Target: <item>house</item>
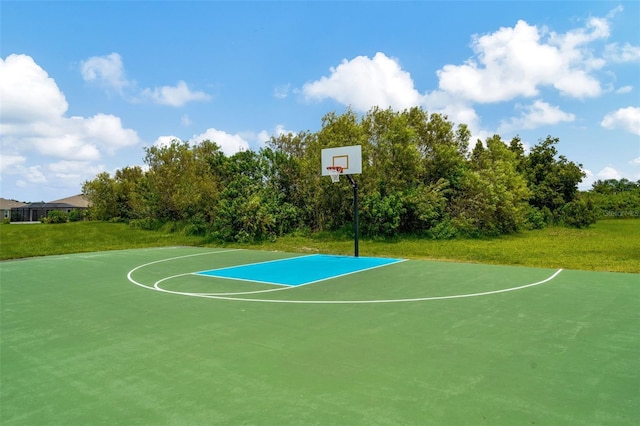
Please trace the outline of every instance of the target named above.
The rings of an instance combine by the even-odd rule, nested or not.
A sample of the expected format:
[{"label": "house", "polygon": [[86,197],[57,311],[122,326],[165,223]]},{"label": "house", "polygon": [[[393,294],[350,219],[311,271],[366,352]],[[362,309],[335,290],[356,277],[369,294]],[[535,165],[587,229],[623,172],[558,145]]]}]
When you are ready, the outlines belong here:
[{"label": "house", "polygon": [[88,208],[89,204],[88,200],[81,194],[49,202],[52,203],[62,203],[69,204],[77,208],[81,208],[85,209]]},{"label": "house", "polygon": [[20,202],[13,200],[9,200],[4,198],[0,198],[0,217],[2,220],[11,218],[11,209],[15,207],[21,207],[25,205],[25,203]]},{"label": "house", "polygon": [[82,194],[49,202],[37,202],[11,208],[11,222],[37,222],[48,215],[49,212],[53,210],[58,210],[68,214],[75,210],[81,210],[85,211],[88,207],[88,201]]}]

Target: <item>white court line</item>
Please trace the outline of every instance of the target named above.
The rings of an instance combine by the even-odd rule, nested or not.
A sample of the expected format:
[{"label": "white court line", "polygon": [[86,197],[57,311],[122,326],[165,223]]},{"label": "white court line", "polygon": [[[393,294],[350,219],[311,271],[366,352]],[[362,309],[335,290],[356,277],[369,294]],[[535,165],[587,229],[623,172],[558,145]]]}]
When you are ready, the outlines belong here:
[{"label": "white court line", "polygon": [[[255,294],[271,292],[291,289],[297,286],[284,285],[280,284],[274,284],[280,287],[269,289],[252,291],[238,292],[213,293],[209,292],[205,293],[186,293],[187,295],[202,296],[229,296],[236,295]],[[172,279],[183,276],[192,275],[201,277],[205,277],[212,278],[212,276],[207,276],[196,273],[184,273],[164,278],[154,283],[154,289],[165,292],[172,292],[171,290],[167,290],[159,286],[160,283]],[[243,281],[256,282],[258,281],[244,280],[238,280]],[[215,277],[218,278],[225,278],[223,277]],[[273,284],[271,283],[265,283],[268,284]]]},{"label": "white court line", "polygon": [[[455,295],[414,298],[398,299],[360,300],[291,300],[269,299],[257,299],[229,297],[235,293],[224,293],[227,295],[221,295],[206,293],[199,293],[181,292],[164,289],[159,287],[159,283],[179,276],[190,275],[190,273],[177,275],[164,278],[156,282],[153,287],[145,285],[136,281],[131,277],[132,273],[141,268],[150,265],[166,261],[195,256],[209,254],[217,254],[238,250],[226,250],[222,251],[201,253],[182,256],[151,262],[137,267],[130,271],[127,276],[130,282],[147,289],[171,294],[214,299],[233,301],[272,303],[311,304],[362,304],[415,302],[452,299],[478,297],[503,293],[525,289],[546,283],[552,280],[561,273],[564,269],[559,269],[549,277],[540,281],[520,286],[504,289],[475,293]],[[279,290],[291,289],[298,288],[294,286],[253,292],[253,294]]]},{"label": "white court line", "polygon": [[[394,259],[395,261],[387,263],[381,265],[377,265],[340,274],[298,284],[285,284],[268,281],[257,280],[244,278],[219,276],[215,275],[211,275],[200,272],[192,273],[196,275],[213,278],[233,280],[280,286],[293,287],[300,287],[350,275],[392,265],[398,263],[406,261],[408,259]],[[262,262],[256,263],[255,265],[267,263],[290,260],[304,258],[312,256],[320,256],[316,254],[282,259],[269,262]],[[244,293],[211,293],[218,295],[247,294],[251,294],[255,292],[248,292]],[[237,267],[227,267],[219,269],[204,271],[209,272],[219,271],[227,269],[233,269]],[[260,293],[275,290],[263,290],[256,293]],[[247,264],[245,265],[239,265],[238,267],[254,265],[254,264]],[[327,257],[332,255],[323,255]]]},{"label": "white court line", "polygon": [[204,255],[218,254],[236,251],[238,251],[241,249],[231,249],[225,250],[208,252],[185,255],[171,258],[162,259],[155,261],[149,262],[138,266],[131,270],[127,275],[128,280],[134,284],[144,288],[154,290],[155,288],[143,284],[136,281],[132,278],[132,274],[136,271],[144,267],[155,264],[173,260]]}]

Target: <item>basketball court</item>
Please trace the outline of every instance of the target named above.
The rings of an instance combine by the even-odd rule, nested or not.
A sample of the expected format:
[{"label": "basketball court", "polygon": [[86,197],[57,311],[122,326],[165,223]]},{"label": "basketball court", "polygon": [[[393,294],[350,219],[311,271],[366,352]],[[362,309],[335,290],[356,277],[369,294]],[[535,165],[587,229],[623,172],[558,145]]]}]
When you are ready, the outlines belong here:
[{"label": "basketball court", "polygon": [[205,425],[215,424],[476,425],[586,425],[637,425],[640,421],[640,289],[638,275],[429,261],[360,256],[358,240],[358,176],[362,171],[361,146],[323,149],[321,173],[337,184],[349,183],[353,189],[354,256],[185,247],[115,251],[0,262],[0,424],[5,425],[74,424],[102,424]]},{"label": "basketball court", "polygon": [[640,346],[638,342],[640,291],[638,275],[366,257],[315,255],[245,250],[178,247],[53,256],[0,263],[0,358],[0,424],[29,424],[599,424],[636,424],[640,418]]}]

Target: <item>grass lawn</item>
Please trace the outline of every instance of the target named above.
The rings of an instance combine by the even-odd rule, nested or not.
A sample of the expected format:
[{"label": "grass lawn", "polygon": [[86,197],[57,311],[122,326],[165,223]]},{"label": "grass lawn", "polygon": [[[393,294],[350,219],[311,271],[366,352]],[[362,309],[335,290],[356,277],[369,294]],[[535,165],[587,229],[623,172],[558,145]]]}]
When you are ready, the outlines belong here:
[{"label": "grass lawn", "polygon": [[[364,256],[386,256],[419,259],[432,259],[495,264],[574,269],[597,271],[640,273],[640,219],[622,220],[600,220],[589,229],[577,229],[562,227],[553,227],[494,238],[471,239],[436,240],[408,237],[403,237],[393,240],[376,240],[360,239],[360,254]],[[275,241],[257,244],[229,246],[295,252],[315,252],[345,254],[353,254],[353,241],[346,239],[336,241],[330,237],[302,237],[286,236]]]},{"label": "grass lawn", "polygon": [[[419,259],[433,259],[480,263],[620,272],[640,273],[640,219],[610,219],[600,221],[588,229],[576,229],[561,227],[552,227],[495,238],[481,239],[458,239],[441,241],[411,237],[403,237],[392,240],[360,239],[360,252],[361,256],[383,256]],[[96,222],[81,222],[54,225],[44,224],[20,225],[0,225],[0,260],[56,254],[101,251],[119,249],[167,246],[208,246],[202,237],[186,236],[176,232],[146,231],[132,228],[125,224]],[[300,253],[353,254],[353,240],[324,233],[312,237],[288,236],[279,238],[274,242],[264,242],[253,244],[225,244],[220,246]]]}]

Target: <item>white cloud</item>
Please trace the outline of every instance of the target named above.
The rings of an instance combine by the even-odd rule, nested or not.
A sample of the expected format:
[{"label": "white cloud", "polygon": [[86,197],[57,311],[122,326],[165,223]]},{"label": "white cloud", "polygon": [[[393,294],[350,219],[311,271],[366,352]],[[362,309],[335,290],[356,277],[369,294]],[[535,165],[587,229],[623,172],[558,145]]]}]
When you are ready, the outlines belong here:
[{"label": "white cloud", "polygon": [[263,148],[272,136],[277,137],[281,135],[293,134],[297,134],[299,132],[295,131],[286,129],[282,124],[278,124],[272,131],[264,130],[257,133],[249,131],[245,132],[240,132],[238,135],[248,142],[253,149],[258,149]]},{"label": "white cloud", "polygon": [[472,47],[476,56],[462,65],[445,65],[438,73],[440,90],[453,94],[458,97],[479,103],[486,103],[507,101],[519,97],[529,97],[538,96],[540,86],[552,86],[565,95],[578,98],[598,96],[603,91],[597,79],[590,74],[592,70],[600,68],[604,65],[604,61],[592,57],[587,49],[583,48],[584,44],[609,36],[608,25],[604,19],[593,18],[586,27],[570,31],[565,34],[551,33],[548,37],[546,28],[539,28],[521,20],[512,28],[502,28],[491,34],[473,37]]},{"label": "white cloud", "polygon": [[131,82],[126,79],[122,59],[120,55],[116,53],[111,53],[110,55],[102,56],[95,56],[90,58],[85,61],[81,61],[80,66],[83,79],[90,82],[97,82],[102,85],[113,88],[119,93],[123,95],[123,90],[128,87],[135,85],[135,82]]},{"label": "white cloud", "polygon": [[638,157],[634,159],[629,162],[632,165],[636,166],[640,166],[640,157]]},{"label": "white cloud", "polygon": [[600,124],[607,129],[612,129],[621,128],[633,134],[640,135],[640,107],[628,107],[626,108],[621,108],[606,115],[603,119]]},{"label": "white cloud", "polygon": [[111,155],[118,149],[129,146],[136,145],[139,141],[137,134],[134,130],[122,128],[121,118],[112,115],[102,114],[98,114],[89,118],[83,118],[73,117],[72,119],[81,125],[79,132],[84,134],[87,140],[93,141]]},{"label": "white cloud", "polygon": [[359,56],[349,61],[343,60],[341,64],[330,69],[330,76],[305,84],[301,90],[307,100],[320,100],[332,98],[344,105],[350,105],[357,110],[365,111],[374,106],[384,108],[391,107],[398,110],[420,105],[422,97],[414,87],[413,81],[409,73],[401,69],[397,61],[388,57],[384,53],[378,52],[373,58]]},{"label": "white cloud", "polygon": [[232,155],[240,151],[249,150],[249,143],[241,136],[237,134],[233,135],[214,128],[210,128],[200,135],[194,135],[193,139],[197,144],[205,140],[209,140],[216,143],[221,149],[224,154],[228,156]]},{"label": "white cloud", "polygon": [[191,119],[190,118],[187,114],[184,114],[181,118],[181,124],[186,127],[189,127],[192,123]]},{"label": "white cloud", "polygon": [[583,191],[585,190],[589,190],[592,186],[595,181],[594,173],[587,169],[582,168],[582,172],[586,175],[578,185],[578,189]]},{"label": "white cloud", "polygon": [[624,94],[629,93],[633,91],[633,86],[629,85],[627,85],[619,88],[614,92],[617,94]]},{"label": "white cloud", "polygon": [[[627,60],[635,56],[633,46],[617,47],[613,44],[605,50],[601,42],[611,36],[610,20],[623,9],[617,7],[603,18],[594,17],[587,20],[584,24],[563,33],[554,32],[545,27],[532,25],[520,19],[513,27],[503,27],[491,33],[473,35],[471,45],[474,55],[462,64],[447,64],[436,72],[439,81],[437,90],[422,93],[416,88],[409,72],[402,69],[398,61],[379,52],[372,58],[362,56],[343,60],[340,64],[330,69],[330,74],[304,85],[300,91],[308,101],[330,99],[364,112],[374,106],[399,110],[419,105],[430,111],[446,114],[453,122],[467,124],[474,135],[489,133],[481,128],[480,118],[474,108],[474,104],[507,102],[515,99],[540,97],[542,89],[552,89],[564,96],[580,99],[599,96],[605,91],[597,76],[607,64],[607,56],[603,51],[626,53],[618,56]],[[540,100],[523,109],[522,116],[503,122],[504,128],[516,128],[531,129],[539,126],[574,121],[576,116]],[[632,88],[626,85],[618,93],[628,93]]]},{"label": "white cloud", "polygon": [[15,124],[19,126],[24,123],[46,120],[59,117],[67,111],[68,105],[64,95],[59,89],[54,80],[39,66],[33,60],[30,56],[11,54],[4,60],[0,58],[0,113],[2,125]]},{"label": "white cloud", "polygon": [[104,56],[95,56],[80,62],[80,69],[82,76],[85,81],[96,83],[108,89],[112,88],[130,102],[137,102],[148,100],[157,104],[180,107],[191,101],[208,101],[212,96],[200,91],[192,91],[185,81],[180,81],[174,86],[165,86],[139,89],[136,82],[126,79],[124,65],[121,57],[117,52]]},{"label": "white cloud", "polygon": [[169,135],[171,136],[161,136],[157,138],[153,145],[159,147],[167,147],[171,145],[174,141],[181,143],[182,141],[181,139],[175,136]]},{"label": "white cloud", "polygon": [[276,127],[274,132],[273,135],[277,137],[278,136],[283,135],[294,134],[294,135],[298,133],[298,132],[291,130],[286,129],[284,126],[285,125],[278,124]]},{"label": "white cloud", "polygon": [[40,169],[42,167],[38,165],[39,166],[32,166],[27,168],[24,177],[26,178],[27,182],[37,184],[42,183],[46,183],[47,179]]},{"label": "white cloud", "polygon": [[184,105],[189,102],[196,101],[205,101],[211,98],[209,95],[203,92],[196,91],[192,91],[184,81],[179,81],[176,86],[164,86],[151,89],[144,89],[141,93],[141,97],[149,99],[158,104],[179,107]]},{"label": "white cloud", "polygon": [[[0,59],[0,133],[2,152],[2,163],[1,172],[5,175],[20,176],[15,185],[27,189],[30,185],[46,183],[54,185],[62,179],[78,191],[83,178],[90,178],[87,173],[97,169],[94,164],[106,154],[111,155],[121,148],[138,144],[140,140],[135,130],[124,128],[120,119],[112,115],[98,114],[91,117],[67,117],[68,103],[53,78],[27,55],[10,55],[4,60]],[[80,164],[85,172],[61,172],[61,164]]]},{"label": "white cloud", "polygon": [[26,161],[26,157],[19,155],[15,155],[9,154],[3,151],[2,156],[0,156],[0,173],[10,173],[18,168],[23,166]]},{"label": "white cloud", "polygon": [[575,120],[575,115],[570,113],[563,112],[559,107],[551,105],[541,100],[536,100],[533,104],[526,106],[515,106],[523,111],[520,117],[514,117],[507,121],[502,122],[498,131],[499,133],[506,132],[510,132],[523,129],[533,129],[541,126],[550,125],[554,125],[563,122],[570,122]]},{"label": "white cloud", "polygon": [[[281,134],[298,133],[294,131],[285,129],[285,126],[279,124],[271,131],[263,130],[259,132],[247,131],[231,134],[219,129],[211,128],[200,134],[194,135],[190,141],[193,144],[198,144],[206,140],[216,143],[225,155],[230,156],[238,152],[252,149],[257,150],[264,147],[272,135],[277,136]],[[162,136],[156,139],[153,146],[164,147],[168,146],[174,141],[182,142],[181,138],[170,135],[168,136]]]},{"label": "white cloud", "polygon": [[605,49],[604,56],[607,60],[614,62],[620,63],[631,62],[636,62],[640,60],[640,46],[634,46],[629,43],[625,43],[622,47],[617,43],[613,43],[607,45]]},{"label": "white cloud", "polygon": [[40,165],[32,166],[26,166],[22,164],[14,164],[12,168],[6,171],[5,175],[17,175],[22,177],[16,181],[16,185],[22,188],[26,187],[31,184],[44,184],[48,182],[47,177],[42,173]]},{"label": "white cloud", "polygon": [[73,182],[81,181],[91,179],[99,173],[105,170],[103,165],[94,165],[87,161],[68,161],[65,160],[49,164],[48,168],[56,179],[61,180],[65,180]]},{"label": "white cloud", "polygon": [[610,179],[615,179],[617,180],[622,179],[622,175],[616,169],[607,166],[601,170],[595,176],[599,179],[605,180]]}]

